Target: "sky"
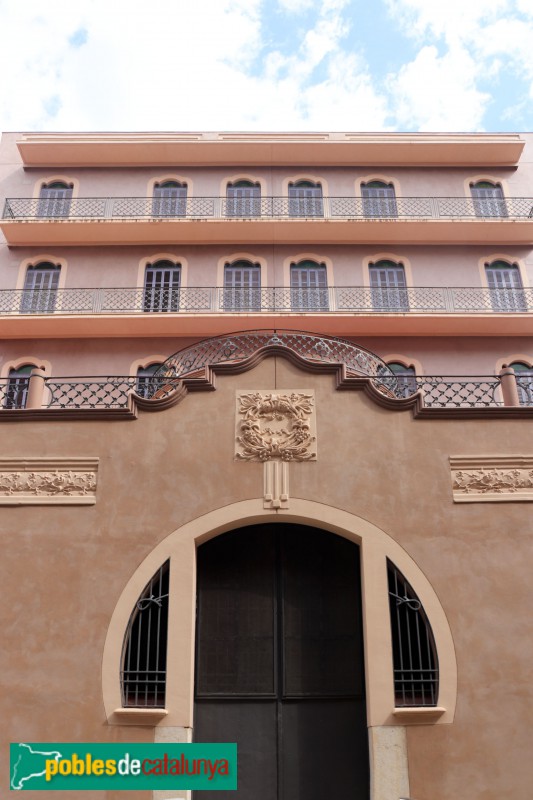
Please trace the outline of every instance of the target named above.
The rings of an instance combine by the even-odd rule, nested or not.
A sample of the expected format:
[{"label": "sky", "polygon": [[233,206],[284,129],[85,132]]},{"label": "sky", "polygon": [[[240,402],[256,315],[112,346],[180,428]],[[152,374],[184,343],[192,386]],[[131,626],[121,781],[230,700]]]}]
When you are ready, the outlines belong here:
[{"label": "sky", "polygon": [[533,131],[533,0],[257,0],[48,0],[0,0],[0,131]]}]

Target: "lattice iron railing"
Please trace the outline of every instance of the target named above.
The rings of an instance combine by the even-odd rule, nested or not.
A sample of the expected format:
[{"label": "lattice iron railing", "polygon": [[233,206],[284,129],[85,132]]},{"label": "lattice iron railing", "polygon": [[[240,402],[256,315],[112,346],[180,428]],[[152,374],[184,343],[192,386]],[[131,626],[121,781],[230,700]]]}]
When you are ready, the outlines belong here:
[{"label": "lattice iron railing", "polygon": [[435,287],[375,288],[356,286],[327,288],[299,289],[284,287],[272,287],[241,289],[214,287],[157,288],[127,287],[54,289],[38,290],[0,290],[0,314],[43,315],[180,313],[335,313],[404,314],[533,313],[533,288],[510,289],[492,289],[484,287]]},{"label": "lattice iron railing", "polygon": [[[132,376],[91,376],[46,378],[43,407],[58,409],[106,409],[127,408],[130,396],[138,387],[137,378]],[[433,408],[494,408],[503,406],[500,387],[500,378],[495,376],[413,376],[411,380],[417,391],[422,391],[425,406]],[[211,357],[201,352],[185,354],[182,360],[182,377],[193,374],[209,364],[236,363],[241,360],[237,354],[232,358],[233,351],[229,350],[218,358],[213,347]],[[148,384],[143,383],[142,396],[161,398],[172,394],[181,379],[173,375],[166,376],[162,373],[153,375]],[[373,384],[385,396],[401,399],[406,398],[406,385],[395,376],[382,372],[370,377]],[[19,392],[16,399],[8,378],[0,379],[0,409],[24,408],[27,394]],[[517,380],[521,407],[533,406],[533,386],[525,380]],[[349,373],[360,375],[364,374],[355,363]],[[366,356],[362,352],[359,357],[363,363]],[[311,356],[310,360],[321,361]]]},{"label": "lattice iron railing", "polygon": [[73,198],[53,208],[38,198],[7,198],[2,217],[8,220],[25,220],[32,219],[60,221],[67,219],[75,220],[118,219],[217,219],[328,218],[341,220],[382,219],[529,219],[533,217],[533,198],[522,197],[487,200],[463,197],[403,197],[391,198],[329,197],[311,200],[274,196],[258,198],[238,199],[219,197],[201,197],[177,198],[172,203],[162,204],[160,199],[143,197]]}]

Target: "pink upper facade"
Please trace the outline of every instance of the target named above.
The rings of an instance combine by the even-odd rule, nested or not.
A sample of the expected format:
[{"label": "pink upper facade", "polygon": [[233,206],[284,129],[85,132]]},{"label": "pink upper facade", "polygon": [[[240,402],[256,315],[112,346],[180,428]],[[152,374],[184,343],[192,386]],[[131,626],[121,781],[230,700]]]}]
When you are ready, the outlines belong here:
[{"label": "pink upper facade", "polygon": [[[4,341],[0,378],[22,363],[43,364],[54,375],[128,375],[198,339],[244,330],[279,327],[350,338],[388,360],[401,361],[423,375],[492,375],[505,363],[533,364],[533,134],[16,134],[3,134],[0,150],[0,326]],[[172,187],[165,201],[160,187]]]}]

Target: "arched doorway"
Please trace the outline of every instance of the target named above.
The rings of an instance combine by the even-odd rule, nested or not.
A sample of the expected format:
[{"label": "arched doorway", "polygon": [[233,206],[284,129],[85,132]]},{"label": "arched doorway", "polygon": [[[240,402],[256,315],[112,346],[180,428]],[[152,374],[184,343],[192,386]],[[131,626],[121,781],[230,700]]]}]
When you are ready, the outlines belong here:
[{"label": "arched doorway", "polygon": [[[316,528],[295,524],[269,523],[232,530],[199,546],[197,553],[197,616],[194,739],[199,742],[234,741],[238,742],[239,786],[237,796],[245,800],[315,800],[333,796],[338,800],[366,800],[369,796],[369,766],[364,688],[363,649],[359,547],[346,539]],[[223,800],[224,792],[216,791],[212,800]],[[210,800],[210,793],[202,792],[202,800]]]}]

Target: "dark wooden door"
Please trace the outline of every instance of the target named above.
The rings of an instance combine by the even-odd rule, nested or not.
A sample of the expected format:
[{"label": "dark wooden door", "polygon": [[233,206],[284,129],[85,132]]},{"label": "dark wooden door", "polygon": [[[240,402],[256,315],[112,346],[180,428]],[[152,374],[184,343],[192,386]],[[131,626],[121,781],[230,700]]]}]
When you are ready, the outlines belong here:
[{"label": "dark wooden door", "polygon": [[239,789],[235,792],[201,792],[199,800],[297,800],[369,800],[369,766],[364,692],[359,547],[342,538],[313,528],[296,525],[274,524],[242,528],[214,539],[198,548],[198,601],[194,737],[197,742],[238,742]]}]

